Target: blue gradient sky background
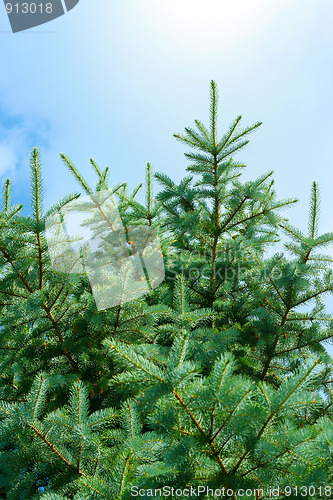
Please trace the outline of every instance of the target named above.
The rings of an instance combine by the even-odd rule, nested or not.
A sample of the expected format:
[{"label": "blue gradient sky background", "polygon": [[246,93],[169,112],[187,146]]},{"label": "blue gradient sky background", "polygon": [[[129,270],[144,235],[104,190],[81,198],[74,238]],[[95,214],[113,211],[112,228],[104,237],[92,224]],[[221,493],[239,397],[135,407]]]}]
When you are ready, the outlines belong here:
[{"label": "blue gradient sky background", "polygon": [[275,171],[276,187],[280,197],[298,197],[302,201],[287,213],[294,224],[305,230],[311,181],[318,180],[322,194],[322,231],[333,231],[332,163],[333,109],[333,36],[332,32],[333,0],[228,0],[80,0],[79,4],[68,14],[44,26],[14,35],[9,32],[9,24],[4,7],[0,4],[0,179],[9,175],[13,179],[15,198],[20,201],[27,198],[29,150],[35,145],[40,148],[45,164],[44,187],[47,207],[63,195],[77,189],[77,185],[56,155],[65,151],[91,182],[95,179],[89,167],[89,159],[92,155],[101,166],[110,165],[113,184],[125,180],[133,187],[142,180],[145,162],[149,161],[155,171],[164,171],[177,181],[185,174],[184,148],[171,135],[192,124],[194,119],[208,120],[209,83],[212,78],[218,83],[220,98],[220,132],[237,114],[242,114],[244,126],[261,119],[264,125],[252,138],[251,144],[236,158],[247,163],[246,179],[253,178],[270,169]]}]

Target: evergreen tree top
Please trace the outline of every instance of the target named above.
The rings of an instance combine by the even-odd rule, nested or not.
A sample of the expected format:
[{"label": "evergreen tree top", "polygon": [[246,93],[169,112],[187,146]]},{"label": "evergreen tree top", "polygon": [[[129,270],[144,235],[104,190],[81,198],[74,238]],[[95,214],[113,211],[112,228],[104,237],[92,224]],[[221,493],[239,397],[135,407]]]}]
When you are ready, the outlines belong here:
[{"label": "evergreen tree top", "polygon": [[[210,118],[208,127],[198,120],[175,138],[190,149],[188,173],[178,184],[164,173],[153,174],[150,163],[146,164],[145,202],[137,201],[142,184],[130,194],[125,182],[112,188],[124,229],[147,226],[159,232],[165,267],[165,281],[145,296],[98,312],[86,273],[57,272],[52,266],[45,235],[45,218],[80,198],[80,193],[71,194],[46,211],[43,207],[42,170],[39,151],[34,147],[30,160],[32,209],[30,216],[22,216],[22,205],[11,204],[11,185],[8,179],[4,182],[2,209],[0,215],[0,333],[0,497],[15,499],[94,499],[129,500],[132,487],[148,498],[166,486],[181,490],[203,486],[213,489],[229,488],[235,492],[229,498],[238,499],[237,489],[252,489],[252,499],[270,498],[268,487],[280,487],[281,497],[296,498],[294,488],[289,496],[288,487],[306,487],[310,498],[332,497],[332,364],[323,342],[333,339],[332,316],[326,312],[325,298],[333,292],[331,258],[324,250],[333,242],[333,233],[319,234],[320,197],[317,183],[312,184],[307,235],[287,222],[284,210],[296,203],[294,199],[278,200],[271,171],[252,181],[242,181],[243,164],[236,162],[233,156],[247,145],[250,136],[262,123],[241,128],[241,117],[237,117],[222,136],[218,135],[217,86],[210,82]],[[97,194],[109,189],[109,168],[101,169],[93,159],[89,160],[98,180],[95,187],[90,186],[67,155],[60,155],[84,192],[98,204]],[[266,256],[283,234],[287,236],[285,251]],[[206,491],[198,494],[198,499],[210,498]],[[156,195],[155,180],[160,187]]]}]

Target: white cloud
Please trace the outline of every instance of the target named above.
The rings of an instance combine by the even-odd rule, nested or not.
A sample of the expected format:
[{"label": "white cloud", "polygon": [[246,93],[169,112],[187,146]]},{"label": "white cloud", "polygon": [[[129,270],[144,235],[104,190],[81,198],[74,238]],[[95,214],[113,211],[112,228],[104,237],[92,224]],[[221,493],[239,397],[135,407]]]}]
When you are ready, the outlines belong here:
[{"label": "white cloud", "polygon": [[14,183],[18,179],[25,184],[28,180],[29,170],[28,166],[29,162],[29,156],[31,149],[35,146],[43,146],[48,143],[49,129],[48,122],[30,115],[21,113],[16,113],[4,108],[0,103],[0,185],[3,178],[10,177]]},{"label": "white cloud", "polygon": [[14,148],[12,144],[8,144],[3,141],[0,145],[0,177],[8,175],[15,170],[15,167],[18,159]]}]

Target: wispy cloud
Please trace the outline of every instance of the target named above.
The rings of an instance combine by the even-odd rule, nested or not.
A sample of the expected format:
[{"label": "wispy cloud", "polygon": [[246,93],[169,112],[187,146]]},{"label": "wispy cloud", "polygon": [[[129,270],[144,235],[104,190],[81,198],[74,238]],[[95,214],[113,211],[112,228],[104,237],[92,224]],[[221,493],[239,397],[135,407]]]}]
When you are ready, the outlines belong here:
[{"label": "wispy cloud", "polygon": [[24,167],[22,162],[28,155],[30,150],[35,144],[47,146],[50,129],[48,121],[22,115],[12,114],[6,110],[0,104],[0,176],[14,175]]},{"label": "wispy cloud", "polygon": [[14,149],[11,145],[4,142],[0,143],[0,176],[7,175],[9,175],[11,171],[13,171],[15,165],[17,161],[17,160]]},{"label": "wispy cloud", "polygon": [[31,149],[36,145],[48,148],[50,133],[50,125],[47,120],[29,116],[22,114],[12,113],[0,104],[0,181],[7,177],[11,177],[14,182],[19,180],[19,192],[16,194],[26,199],[27,191],[26,187],[29,177],[28,160]]}]

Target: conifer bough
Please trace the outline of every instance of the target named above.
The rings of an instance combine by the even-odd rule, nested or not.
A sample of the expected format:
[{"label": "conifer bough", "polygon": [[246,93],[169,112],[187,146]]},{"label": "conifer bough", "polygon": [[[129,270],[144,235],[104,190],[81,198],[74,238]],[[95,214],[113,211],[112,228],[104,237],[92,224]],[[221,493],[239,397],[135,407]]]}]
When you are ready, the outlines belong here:
[{"label": "conifer bough", "polygon": [[[63,274],[52,269],[45,239],[45,218],[53,211],[65,206],[80,194],[72,194],[45,213],[43,206],[41,159],[36,148],[31,153],[32,215],[22,216],[22,205],[12,205],[9,179],[4,184],[0,239],[0,335],[0,497],[11,499],[90,499],[129,500],[132,486],[139,491],[169,486],[182,489],[205,485],[208,489],[228,488],[234,490],[230,498],[239,499],[238,489],[253,489],[252,498],[269,498],[269,488],[280,488],[282,497],[296,498],[295,488],[308,488],[310,498],[332,497],[332,365],[323,343],[332,339],[332,316],[325,311],[325,297],[332,293],[332,258],[323,252],[333,241],[333,233],[319,234],[319,190],[316,182],[312,185],[308,235],[291,226],[281,212],[296,201],[276,199],[271,171],[248,183],[241,180],[242,165],[232,157],[247,145],[249,135],[262,124],[241,128],[241,117],[236,118],[221,138],[217,130],[217,88],[211,81],[210,122],[207,127],[198,120],[175,138],[190,148],[188,174],[178,185],[164,173],[153,176],[149,163],[146,170],[146,200],[138,202],[139,187],[131,194],[125,182],[113,188],[124,228],[147,225],[159,231],[167,274],[163,283],[145,297],[98,312],[85,274]],[[87,195],[93,191],[75,166],[65,155],[60,155]],[[98,179],[96,191],[108,189],[108,167],[104,170],[90,160]],[[266,251],[273,248],[283,232],[288,238],[284,251],[267,258]],[[162,188],[153,195],[153,178]]]}]

